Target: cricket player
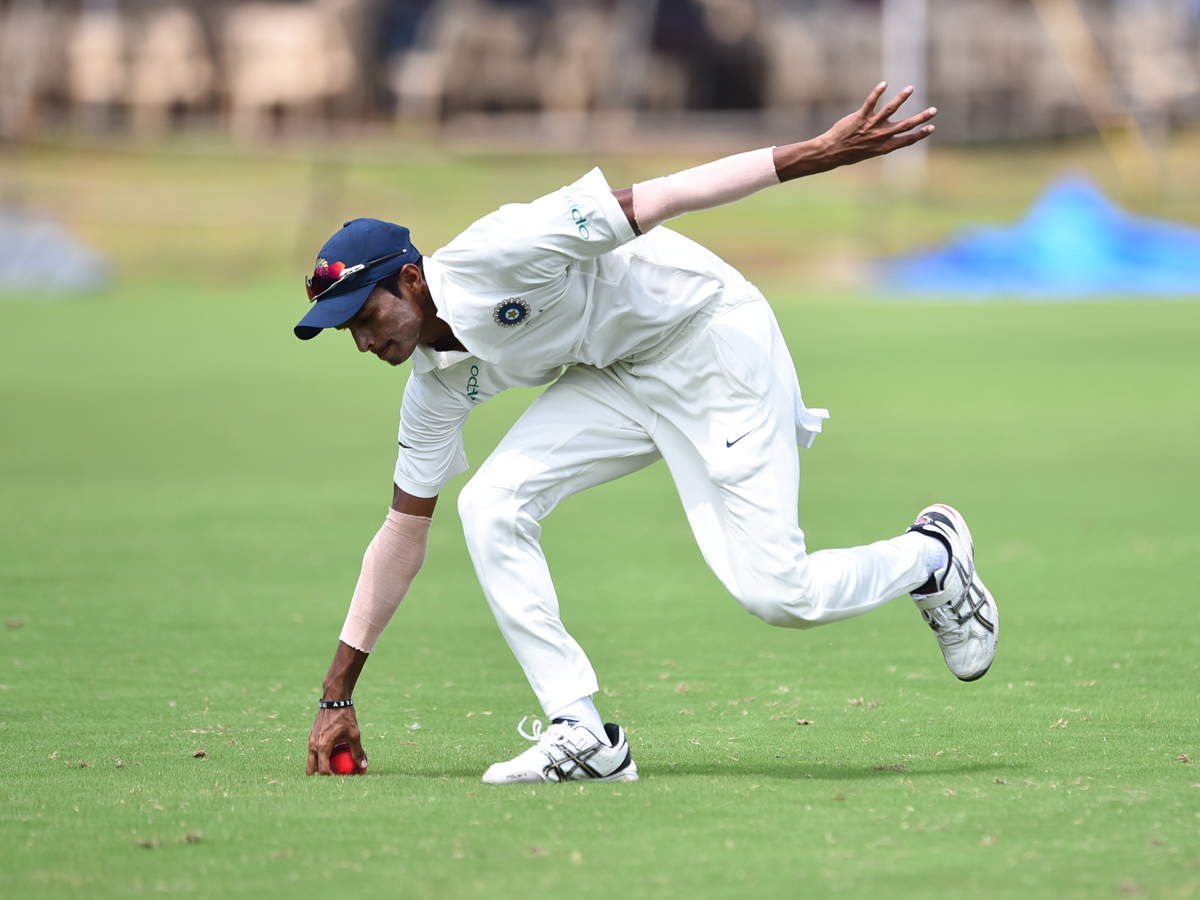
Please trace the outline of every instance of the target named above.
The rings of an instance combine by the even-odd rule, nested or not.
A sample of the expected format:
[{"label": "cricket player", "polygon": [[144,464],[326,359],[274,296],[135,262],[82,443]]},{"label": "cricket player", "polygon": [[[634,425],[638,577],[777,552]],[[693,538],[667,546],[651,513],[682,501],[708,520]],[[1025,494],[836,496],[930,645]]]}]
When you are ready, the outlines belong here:
[{"label": "cricket player", "polygon": [[360,771],[367,767],[351,698],[357,679],[423,562],[436,497],[450,479],[468,469],[460,432],[472,408],[510,387],[549,384],[459,494],[459,510],[471,558],[494,617],[551,723],[535,722],[527,751],[489,767],[482,781],[494,784],[576,780],[636,781],[637,768],[622,728],[604,723],[591,698],[599,686],[588,657],[560,620],[558,598],[539,542],[540,522],[563,498],[665,459],[706,562],[745,610],[773,625],[803,629],[854,617],[910,592],[954,675],[967,682],[985,674],[995,655],[998,625],[995,603],[975,571],[972,538],[962,515],[947,505],[928,506],[902,535],[866,546],[807,553],[797,518],[800,446],[809,447],[829,413],[805,407],[791,356],[767,300],[741,274],[707,249],[661,226],[673,217],[735,201],[769,186],[890,152],[930,136],[935,108],[892,123],[911,87],[877,110],[887,84],[878,85],[859,109],[814,140],[740,154],[614,192],[599,169],[531,203],[506,205],[479,220],[432,256],[421,257],[404,227],[366,218],[349,222],[325,243],[307,285],[312,306],[294,331],[303,340],[331,327],[350,332],[358,348],[396,367],[411,358],[414,366],[403,395],[392,508],[369,546],[310,736],[307,772],[329,774],[332,748],[347,743]]}]

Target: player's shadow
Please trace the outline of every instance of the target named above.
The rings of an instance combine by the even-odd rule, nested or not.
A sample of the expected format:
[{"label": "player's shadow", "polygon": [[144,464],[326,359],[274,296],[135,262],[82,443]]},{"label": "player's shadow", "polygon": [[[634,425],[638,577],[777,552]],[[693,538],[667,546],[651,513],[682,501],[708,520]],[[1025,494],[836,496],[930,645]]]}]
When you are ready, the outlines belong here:
[{"label": "player's shadow", "polygon": [[657,776],[667,778],[674,776],[752,776],[792,781],[820,781],[824,782],[873,781],[892,779],[898,776],[909,779],[920,779],[980,773],[996,776],[1013,773],[1013,767],[1002,763],[982,761],[975,762],[959,761],[931,762],[914,761],[912,765],[885,765],[875,766],[812,764],[780,761],[775,764],[765,761],[726,765],[719,764],[680,763],[658,767],[641,767],[643,775],[653,771]]},{"label": "player's shadow", "polygon": [[479,783],[483,774],[488,765],[470,766],[459,765],[441,768],[421,767],[399,764],[377,764],[372,762],[369,775],[378,777],[387,778],[419,779],[429,781],[452,781],[465,779]]}]

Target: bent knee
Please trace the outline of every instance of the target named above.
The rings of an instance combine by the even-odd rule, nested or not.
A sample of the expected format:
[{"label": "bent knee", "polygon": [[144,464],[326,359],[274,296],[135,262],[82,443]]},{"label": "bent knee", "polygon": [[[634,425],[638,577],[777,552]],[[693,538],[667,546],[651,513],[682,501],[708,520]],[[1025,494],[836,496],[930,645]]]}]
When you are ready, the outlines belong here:
[{"label": "bent knee", "polygon": [[464,523],[475,520],[484,509],[486,505],[484,497],[486,486],[479,483],[476,478],[472,478],[460,491],[457,502],[459,514]]},{"label": "bent knee", "polygon": [[805,592],[796,593],[794,587],[791,591],[781,592],[758,592],[738,597],[739,602],[748,613],[773,626],[793,628],[810,628],[820,624],[819,605]]},{"label": "bent knee", "polygon": [[459,494],[458,509],[468,547],[473,554],[476,549],[500,541],[522,529],[522,522],[528,518],[522,515],[522,504],[511,490],[493,485],[477,477],[470,480]]},{"label": "bent knee", "polygon": [[460,492],[458,500],[458,509],[468,544],[487,539],[493,530],[513,521],[515,510],[506,508],[512,504],[505,504],[505,493],[511,499],[511,492],[506,492],[473,478]]}]

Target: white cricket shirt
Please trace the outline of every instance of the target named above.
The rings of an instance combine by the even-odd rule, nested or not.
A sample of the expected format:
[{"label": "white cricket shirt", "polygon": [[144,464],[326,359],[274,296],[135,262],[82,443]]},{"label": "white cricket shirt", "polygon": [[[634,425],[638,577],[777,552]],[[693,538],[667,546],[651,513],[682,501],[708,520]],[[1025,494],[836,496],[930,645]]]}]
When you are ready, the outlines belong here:
[{"label": "white cricket shirt", "polygon": [[603,368],[617,361],[642,362],[661,356],[694,315],[730,287],[748,284],[742,274],[700,245],[661,226],[638,238],[600,170],[595,168],[577,182],[527,204],[510,204],[483,218],[424,261],[425,277],[439,315],[469,352],[439,353],[419,344],[402,402],[395,484],[413,496],[434,497],[451,478],[469,469],[462,442],[462,427],[471,408],[512,386],[536,386],[555,380],[565,365],[581,363]]}]

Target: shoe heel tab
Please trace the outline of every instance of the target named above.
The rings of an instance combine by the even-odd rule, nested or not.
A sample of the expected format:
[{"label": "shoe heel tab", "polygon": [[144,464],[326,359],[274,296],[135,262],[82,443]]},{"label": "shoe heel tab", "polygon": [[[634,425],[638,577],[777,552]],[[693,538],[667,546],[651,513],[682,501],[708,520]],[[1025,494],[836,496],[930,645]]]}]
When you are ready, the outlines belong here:
[{"label": "shoe heel tab", "polygon": [[609,739],[610,746],[616,747],[621,739],[622,735],[620,727],[613,723],[605,723],[604,728],[605,732]]}]

